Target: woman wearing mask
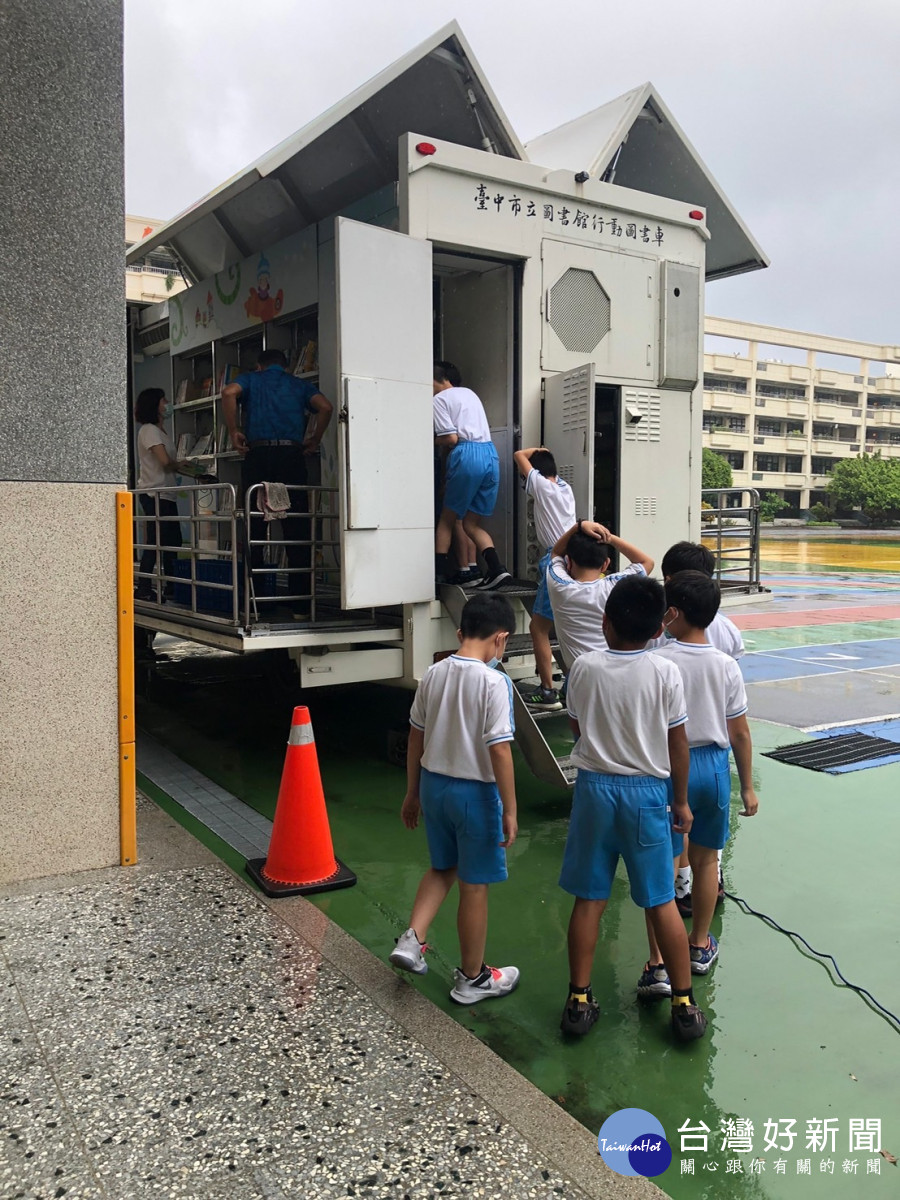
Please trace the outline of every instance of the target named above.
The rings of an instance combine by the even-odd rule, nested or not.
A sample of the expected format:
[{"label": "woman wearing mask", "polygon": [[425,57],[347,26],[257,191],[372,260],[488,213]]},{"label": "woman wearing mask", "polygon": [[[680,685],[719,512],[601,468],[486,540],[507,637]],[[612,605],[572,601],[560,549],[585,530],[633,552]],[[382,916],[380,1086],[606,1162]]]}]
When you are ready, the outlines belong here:
[{"label": "woman wearing mask", "polygon": [[[147,519],[144,541],[152,546],[157,542],[157,517],[177,517],[176,501],[169,496],[149,494],[142,490],[176,486],[175,472],[181,467],[175,460],[175,445],[163,426],[167,402],[163,389],[147,388],[140,393],[135,404],[135,419],[141,426],[137,439],[139,466],[137,485],[141,507]],[[163,570],[165,575],[172,575],[177,548],[182,546],[181,528],[179,521],[159,520],[159,545],[171,548],[163,553]],[[140,570],[143,574],[156,571],[156,550],[149,547],[141,553]],[[135,594],[138,599],[151,600],[155,598],[151,580],[140,576]],[[163,593],[172,585],[163,585]]]}]

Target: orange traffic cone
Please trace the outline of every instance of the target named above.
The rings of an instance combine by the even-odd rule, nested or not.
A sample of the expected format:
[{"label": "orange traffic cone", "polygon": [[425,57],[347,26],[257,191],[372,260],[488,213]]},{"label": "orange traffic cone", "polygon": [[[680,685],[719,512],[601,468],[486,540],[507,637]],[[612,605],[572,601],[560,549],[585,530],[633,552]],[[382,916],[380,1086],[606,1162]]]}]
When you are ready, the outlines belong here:
[{"label": "orange traffic cone", "polygon": [[267,895],[275,897],[324,891],[352,886],[357,880],[356,875],[335,858],[308,707],[301,706],[294,709],[292,722],[267,858],[247,861],[246,870]]}]

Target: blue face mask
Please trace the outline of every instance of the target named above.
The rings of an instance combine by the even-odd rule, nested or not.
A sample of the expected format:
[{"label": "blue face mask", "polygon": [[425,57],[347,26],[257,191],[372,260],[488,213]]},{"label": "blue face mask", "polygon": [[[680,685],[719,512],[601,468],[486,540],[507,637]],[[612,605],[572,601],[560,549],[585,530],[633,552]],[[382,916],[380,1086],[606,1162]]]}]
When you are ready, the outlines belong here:
[{"label": "blue face mask", "polygon": [[486,664],[488,668],[493,669],[497,667],[500,663],[502,659],[494,657],[488,660]]}]

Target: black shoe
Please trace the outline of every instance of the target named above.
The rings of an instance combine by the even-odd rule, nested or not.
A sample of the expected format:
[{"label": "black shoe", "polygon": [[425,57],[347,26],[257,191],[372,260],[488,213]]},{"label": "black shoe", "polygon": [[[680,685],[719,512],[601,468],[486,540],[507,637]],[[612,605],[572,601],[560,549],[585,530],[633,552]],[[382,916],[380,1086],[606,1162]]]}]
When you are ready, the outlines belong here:
[{"label": "black shoe", "polygon": [[485,577],[480,585],[480,589],[484,591],[495,589],[511,578],[511,574],[506,569],[501,567],[498,571]]},{"label": "black shoe", "polygon": [[707,1028],[707,1019],[698,1006],[689,1004],[685,1005],[672,1005],[671,1021],[673,1033],[678,1041],[685,1042],[696,1040],[704,1036]]},{"label": "black shoe", "polygon": [[574,1035],[582,1036],[587,1034],[599,1018],[600,1012],[598,1003],[594,1000],[586,1001],[579,1001],[570,997],[564,1010],[560,1025],[562,1032]]},{"label": "black shoe", "polygon": [[679,914],[686,919],[692,919],[692,897],[690,892],[681,897],[676,896],[675,901]]}]

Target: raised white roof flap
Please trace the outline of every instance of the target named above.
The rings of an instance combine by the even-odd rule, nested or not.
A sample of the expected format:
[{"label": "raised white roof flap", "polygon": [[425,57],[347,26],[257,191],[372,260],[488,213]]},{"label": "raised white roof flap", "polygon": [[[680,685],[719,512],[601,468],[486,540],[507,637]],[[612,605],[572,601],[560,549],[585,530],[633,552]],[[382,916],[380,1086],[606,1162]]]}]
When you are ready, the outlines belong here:
[{"label": "raised white roof flap", "polygon": [[705,208],[711,237],[706,256],[708,280],[766,267],[769,261],[659,96],[652,84],[648,82],[608,103],[529,142],[525,148],[530,162],[556,170],[587,171],[592,177],[651,194],[672,198]]},{"label": "raised white roof flap", "polygon": [[168,245],[196,280],[202,279],[323,218],[336,214],[398,179],[398,141],[413,128],[435,138],[479,149],[491,149],[503,156],[525,160],[526,154],[455,20],[318,117],[129,250],[126,261],[133,262],[160,245]]}]

